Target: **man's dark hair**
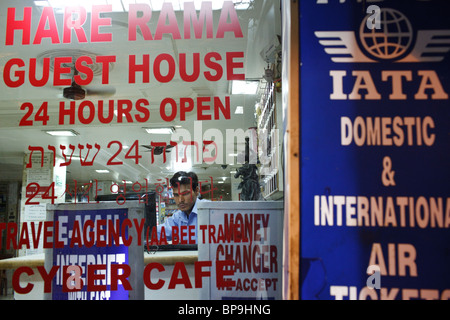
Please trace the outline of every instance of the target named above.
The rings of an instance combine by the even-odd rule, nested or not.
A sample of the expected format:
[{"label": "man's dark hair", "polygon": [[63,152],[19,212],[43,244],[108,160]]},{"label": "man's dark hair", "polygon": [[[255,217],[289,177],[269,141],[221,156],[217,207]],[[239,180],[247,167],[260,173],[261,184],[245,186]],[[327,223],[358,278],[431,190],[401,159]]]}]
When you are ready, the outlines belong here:
[{"label": "man's dark hair", "polygon": [[174,189],[179,187],[179,185],[187,185],[192,186],[192,190],[196,189],[198,185],[198,179],[197,175],[193,172],[190,172],[180,171],[176,173],[175,173],[171,179],[170,180],[170,184]]}]

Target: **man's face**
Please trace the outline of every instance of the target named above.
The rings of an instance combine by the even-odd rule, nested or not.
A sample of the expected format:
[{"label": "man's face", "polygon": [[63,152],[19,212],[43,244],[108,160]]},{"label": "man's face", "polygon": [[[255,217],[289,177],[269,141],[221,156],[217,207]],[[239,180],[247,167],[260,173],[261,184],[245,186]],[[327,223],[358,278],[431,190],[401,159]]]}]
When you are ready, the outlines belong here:
[{"label": "man's face", "polygon": [[186,184],[182,184],[178,187],[174,187],[173,189],[174,199],[178,207],[181,211],[187,211],[190,213],[195,203],[198,193],[198,186],[196,190],[192,190],[191,186],[190,184],[184,185]]}]

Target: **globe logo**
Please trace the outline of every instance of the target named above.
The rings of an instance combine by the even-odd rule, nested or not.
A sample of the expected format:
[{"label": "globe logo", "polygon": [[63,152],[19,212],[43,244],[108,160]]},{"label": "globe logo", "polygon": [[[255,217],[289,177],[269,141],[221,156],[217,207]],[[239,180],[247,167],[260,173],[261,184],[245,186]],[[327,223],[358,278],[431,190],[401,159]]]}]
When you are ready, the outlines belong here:
[{"label": "globe logo", "polygon": [[374,17],[366,16],[360,27],[360,39],[363,46],[369,54],[376,58],[386,60],[393,60],[399,58],[407,51],[411,44],[413,39],[413,31],[409,20],[400,12],[394,9],[388,8],[381,8],[378,18],[380,19],[380,28],[375,28],[371,29],[367,28],[366,23],[367,19]]}]

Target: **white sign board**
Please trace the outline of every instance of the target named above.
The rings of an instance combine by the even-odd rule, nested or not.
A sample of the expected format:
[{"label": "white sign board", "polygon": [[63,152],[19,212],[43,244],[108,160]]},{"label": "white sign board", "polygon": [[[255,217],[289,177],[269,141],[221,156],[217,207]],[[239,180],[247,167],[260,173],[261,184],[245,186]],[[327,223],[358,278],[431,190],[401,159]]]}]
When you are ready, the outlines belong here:
[{"label": "white sign board", "polygon": [[202,285],[202,299],[220,300],[227,299],[282,299],[282,256],[283,202],[255,201],[233,201],[231,202],[202,202],[198,204],[199,221],[198,225],[199,243],[199,261],[212,261],[212,270],[222,270],[219,278],[213,275],[204,279],[207,283]]}]

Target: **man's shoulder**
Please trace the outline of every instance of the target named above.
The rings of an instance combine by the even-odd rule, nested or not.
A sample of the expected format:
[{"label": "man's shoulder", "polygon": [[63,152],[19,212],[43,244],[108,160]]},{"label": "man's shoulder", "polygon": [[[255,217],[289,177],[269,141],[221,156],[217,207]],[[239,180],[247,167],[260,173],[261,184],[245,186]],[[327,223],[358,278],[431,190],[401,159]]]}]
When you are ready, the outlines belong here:
[{"label": "man's shoulder", "polygon": [[180,216],[182,213],[182,211],[178,209],[174,212],[173,211],[172,217]]}]

